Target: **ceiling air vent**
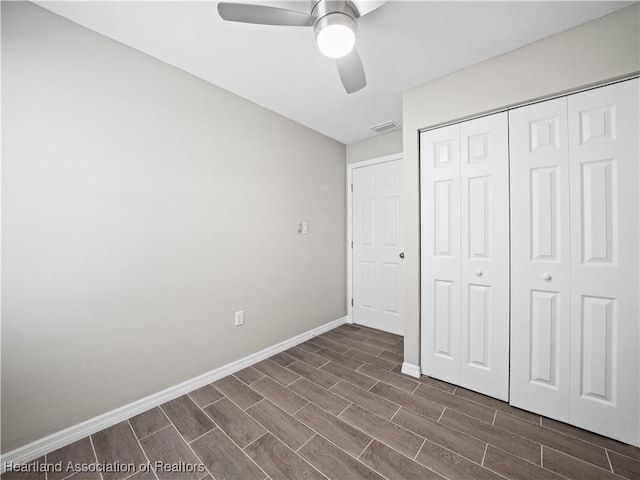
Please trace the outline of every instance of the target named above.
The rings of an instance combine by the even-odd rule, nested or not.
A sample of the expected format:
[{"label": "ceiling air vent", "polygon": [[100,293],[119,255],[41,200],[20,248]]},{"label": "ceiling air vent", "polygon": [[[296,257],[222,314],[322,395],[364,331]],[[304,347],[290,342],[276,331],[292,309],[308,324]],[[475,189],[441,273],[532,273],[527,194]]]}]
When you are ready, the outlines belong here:
[{"label": "ceiling air vent", "polygon": [[377,133],[384,133],[396,130],[400,128],[400,125],[394,121],[389,121],[381,124],[370,127],[370,129],[376,132]]}]

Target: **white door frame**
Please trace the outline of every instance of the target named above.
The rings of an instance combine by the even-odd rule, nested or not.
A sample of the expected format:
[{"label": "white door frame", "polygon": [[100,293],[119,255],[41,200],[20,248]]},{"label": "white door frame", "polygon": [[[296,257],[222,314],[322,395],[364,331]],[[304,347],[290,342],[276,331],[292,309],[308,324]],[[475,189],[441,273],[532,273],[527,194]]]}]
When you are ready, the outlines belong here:
[{"label": "white door frame", "polygon": [[[397,160],[402,160],[404,156],[402,152],[394,154],[350,164],[346,165],[347,179],[347,183],[346,187],[347,195],[347,264],[347,322],[353,324],[353,307],[352,303],[353,293],[353,281],[352,262],[353,256],[352,243],[353,239],[352,224],[352,187],[353,169],[360,168],[385,163]],[[401,213],[400,217],[402,222],[404,219],[404,215],[401,208]]]}]

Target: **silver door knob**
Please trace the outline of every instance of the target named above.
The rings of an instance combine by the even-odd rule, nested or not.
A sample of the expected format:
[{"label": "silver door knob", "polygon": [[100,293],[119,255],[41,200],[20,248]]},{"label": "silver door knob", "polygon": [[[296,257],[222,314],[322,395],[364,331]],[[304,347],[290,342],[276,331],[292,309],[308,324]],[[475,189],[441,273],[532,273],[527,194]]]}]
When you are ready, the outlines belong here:
[{"label": "silver door knob", "polygon": [[542,276],[542,277],[545,281],[549,281],[553,278],[552,277],[549,273],[544,273]]},{"label": "silver door knob", "polygon": [[476,269],[475,271],[475,275],[479,277],[483,275],[483,271],[480,269]]}]

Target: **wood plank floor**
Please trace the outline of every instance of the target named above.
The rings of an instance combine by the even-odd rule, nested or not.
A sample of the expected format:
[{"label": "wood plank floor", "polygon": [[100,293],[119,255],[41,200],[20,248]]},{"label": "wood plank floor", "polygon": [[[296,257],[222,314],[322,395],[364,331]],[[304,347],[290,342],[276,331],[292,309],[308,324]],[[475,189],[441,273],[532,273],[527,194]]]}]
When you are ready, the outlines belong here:
[{"label": "wood plank floor", "polygon": [[[414,379],[400,373],[403,338],[361,326],[344,325],[292,349],[49,454],[35,462],[64,465],[63,471],[32,473],[11,472],[2,475],[2,479],[74,480],[205,479],[339,479],[414,479],[565,479],[574,480],[640,478],[640,449],[512,407],[508,404],[431,378]],[[124,471],[99,473],[65,470],[69,464],[98,464],[116,460],[133,465]],[[147,462],[184,466],[182,473],[162,468],[147,471],[139,466]]]}]

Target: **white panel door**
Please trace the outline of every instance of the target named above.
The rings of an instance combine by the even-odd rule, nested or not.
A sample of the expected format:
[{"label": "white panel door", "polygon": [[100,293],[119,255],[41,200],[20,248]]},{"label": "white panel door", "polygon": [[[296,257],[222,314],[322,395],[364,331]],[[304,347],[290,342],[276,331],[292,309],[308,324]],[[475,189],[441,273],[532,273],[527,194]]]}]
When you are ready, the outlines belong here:
[{"label": "white panel door", "polygon": [[421,277],[421,317],[422,373],[504,400],[508,399],[509,337],[509,213],[507,114],[502,113],[421,133]]},{"label": "white panel door", "polygon": [[567,422],[569,416],[570,286],[569,168],[567,130],[567,99],[561,98],[509,111],[510,158],[511,246],[511,355],[510,404]]},{"label": "white panel door", "polygon": [[423,132],[420,137],[421,216],[421,369],[423,374],[441,379],[459,385],[461,372],[460,349],[460,273],[460,124]]},{"label": "white panel door", "polygon": [[570,423],[636,445],[640,442],[640,426],[639,299],[639,171],[639,128],[638,112],[640,83],[637,79],[585,92],[568,97],[571,213],[571,373]]},{"label": "white panel door", "polygon": [[461,376],[460,385],[502,400],[508,400],[509,391],[509,183],[508,130],[507,112],[460,123],[461,247],[461,306],[460,329]]},{"label": "white panel door", "polygon": [[404,333],[402,290],[403,274],[400,256],[402,243],[401,206],[401,194],[402,164],[401,159],[353,169],[352,177],[353,191],[352,197],[353,275],[353,322],[400,335]]}]

